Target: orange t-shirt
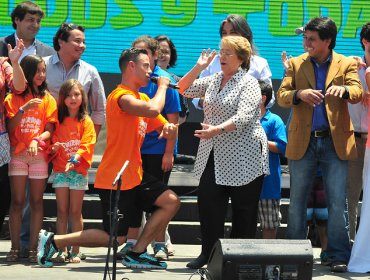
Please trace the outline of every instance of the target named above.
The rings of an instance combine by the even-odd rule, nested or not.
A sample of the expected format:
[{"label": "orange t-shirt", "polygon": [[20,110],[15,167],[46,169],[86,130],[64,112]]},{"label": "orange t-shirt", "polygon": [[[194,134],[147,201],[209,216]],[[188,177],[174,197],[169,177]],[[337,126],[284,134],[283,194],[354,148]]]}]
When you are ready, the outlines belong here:
[{"label": "orange t-shirt", "polygon": [[107,98],[106,115],[106,127],[107,135],[105,151],[101,162],[97,171],[95,183],[95,188],[104,189],[113,189],[112,184],[117,174],[127,159],[130,163],[121,177],[122,181],[121,190],[126,190],[131,189],[140,184],[142,179],[142,162],[140,152],[140,148],[143,142],[146,133],[154,130],[164,125],[167,121],[160,115],[155,118],[140,117],[132,115],[121,110],[118,103],[119,99],[122,95],[131,95],[140,100],[148,101],[149,97],[142,93],[136,93],[120,84]]},{"label": "orange t-shirt", "polygon": [[52,143],[60,142],[65,144],[65,148],[60,148],[53,156],[53,168],[54,172],[64,172],[68,160],[77,153],[81,156],[80,163],[73,169],[86,176],[87,174],[87,169],[91,166],[94,149],[94,145],[96,142],[96,135],[93,122],[89,116],[86,116],[84,120],[79,121],[75,118],[66,117],[61,124],[58,125],[52,137]]},{"label": "orange t-shirt", "polygon": [[[23,151],[27,148],[34,137],[37,137],[45,131],[45,125],[48,123],[57,123],[57,107],[56,102],[53,96],[47,92],[42,98],[42,102],[35,107],[25,111],[19,124],[9,135],[11,146],[15,149],[14,153],[17,154]],[[4,102],[7,118],[11,118],[15,116],[19,110],[20,107],[33,98],[32,94],[28,93],[24,96],[13,94],[7,95]]]}]

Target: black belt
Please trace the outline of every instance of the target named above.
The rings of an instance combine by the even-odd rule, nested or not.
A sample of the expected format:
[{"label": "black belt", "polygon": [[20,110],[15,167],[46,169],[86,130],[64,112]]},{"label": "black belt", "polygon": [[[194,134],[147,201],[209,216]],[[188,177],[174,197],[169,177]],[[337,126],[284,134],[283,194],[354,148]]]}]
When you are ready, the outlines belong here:
[{"label": "black belt", "polygon": [[316,131],[312,131],[311,134],[313,136],[317,138],[327,137],[330,136],[330,130],[314,130]]},{"label": "black belt", "polygon": [[368,137],[368,133],[356,132],[354,132],[354,136],[360,138],[367,138]]}]

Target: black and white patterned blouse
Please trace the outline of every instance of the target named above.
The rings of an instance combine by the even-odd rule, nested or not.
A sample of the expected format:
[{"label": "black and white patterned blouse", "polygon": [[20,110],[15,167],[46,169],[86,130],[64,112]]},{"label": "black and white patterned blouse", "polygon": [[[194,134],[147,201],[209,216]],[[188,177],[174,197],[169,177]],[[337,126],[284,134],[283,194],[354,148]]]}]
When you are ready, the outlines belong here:
[{"label": "black and white patterned blouse", "polygon": [[187,97],[205,97],[203,106],[204,110],[204,123],[214,125],[218,125],[230,119],[236,125],[236,130],[231,132],[226,132],[209,139],[201,139],[194,169],[195,177],[199,180],[204,170],[212,148],[214,152],[215,175],[216,183],[221,185],[234,186],[246,185],[261,175],[269,173],[268,152],[267,139],[263,129],[260,123],[260,106],[262,99],[260,88],[257,80],[248,74],[246,70],[240,69],[226,84],[221,91],[220,87],[223,76],[222,72],[196,80],[183,94]]}]

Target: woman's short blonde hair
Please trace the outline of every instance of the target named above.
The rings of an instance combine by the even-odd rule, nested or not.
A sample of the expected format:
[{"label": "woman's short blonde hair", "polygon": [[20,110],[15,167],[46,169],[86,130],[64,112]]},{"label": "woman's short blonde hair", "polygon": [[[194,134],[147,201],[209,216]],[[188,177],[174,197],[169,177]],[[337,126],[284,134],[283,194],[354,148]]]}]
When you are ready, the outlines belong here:
[{"label": "woman's short blonde hair", "polygon": [[237,56],[242,62],[241,67],[244,69],[249,70],[250,64],[250,60],[252,51],[251,46],[248,40],[245,38],[241,36],[226,36],[221,39],[220,48],[224,48],[226,47],[234,50]]}]

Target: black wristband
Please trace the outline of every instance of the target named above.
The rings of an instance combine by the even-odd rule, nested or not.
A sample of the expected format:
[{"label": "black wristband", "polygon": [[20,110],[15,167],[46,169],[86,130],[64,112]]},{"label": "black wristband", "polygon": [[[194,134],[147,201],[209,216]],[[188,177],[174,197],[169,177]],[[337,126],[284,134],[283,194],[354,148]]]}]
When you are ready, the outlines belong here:
[{"label": "black wristband", "polygon": [[293,95],[293,103],[294,105],[298,105],[299,104],[301,100],[299,98],[298,100],[297,94],[299,90],[295,90],[294,94]]}]

